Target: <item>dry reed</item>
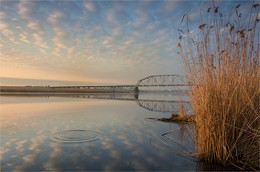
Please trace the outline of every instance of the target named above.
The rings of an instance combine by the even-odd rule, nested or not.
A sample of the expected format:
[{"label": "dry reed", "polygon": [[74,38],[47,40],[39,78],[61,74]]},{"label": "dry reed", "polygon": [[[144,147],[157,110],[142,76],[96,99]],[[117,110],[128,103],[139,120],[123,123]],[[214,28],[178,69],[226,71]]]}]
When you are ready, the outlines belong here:
[{"label": "dry reed", "polygon": [[195,143],[200,159],[210,162],[222,163],[224,165],[233,165],[243,169],[259,170],[260,134],[259,107],[259,94],[260,96],[259,83],[259,4],[252,4],[252,8],[248,15],[239,13],[240,4],[231,9],[230,14],[222,14],[219,8],[215,6],[213,1],[213,6],[205,11],[201,16],[202,23],[199,27],[199,32],[194,37],[194,32],[189,32],[189,19],[187,15],[182,19],[182,24],[187,18],[186,32],[179,30],[180,34],[178,46],[180,49],[180,53],[186,65],[188,82],[191,87],[190,96],[193,109],[195,113],[196,128],[195,131]]}]

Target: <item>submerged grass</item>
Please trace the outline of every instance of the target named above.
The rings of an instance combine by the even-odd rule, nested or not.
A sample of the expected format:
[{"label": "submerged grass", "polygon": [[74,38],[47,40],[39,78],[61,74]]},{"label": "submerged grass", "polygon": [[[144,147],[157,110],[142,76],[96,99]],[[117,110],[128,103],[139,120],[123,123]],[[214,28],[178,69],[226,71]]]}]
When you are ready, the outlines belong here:
[{"label": "submerged grass", "polygon": [[248,15],[239,13],[240,3],[231,10],[229,15],[222,14],[219,8],[215,6],[213,1],[213,6],[205,12],[205,17],[201,17],[202,22],[196,35],[189,31],[189,19],[186,15],[182,20],[187,19],[186,32],[180,30],[180,40],[179,47],[186,66],[188,82],[192,89],[189,94],[190,94],[192,106],[195,114],[196,127],[195,132],[195,138],[196,148],[199,154],[199,158],[208,162],[222,163],[224,165],[234,165],[241,169],[246,169],[259,170],[260,134],[259,107],[260,103],[259,74],[259,4],[252,4],[252,9]]},{"label": "submerged grass", "polygon": [[157,119],[160,121],[169,122],[174,122],[182,124],[193,124],[195,123],[194,116],[195,115],[186,115],[172,114],[170,118],[161,118]]},{"label": "submerged grass", "polygon": [[195,122],[195,120],[194,115],[190,115],[189,113],[190,112],[186,110],[182,102],[180,104],[180,108],[179,112],[175,114],[176,113],[171,114],[171,117],[169,118],[161,118],[157,119],[160,121],[169,122],[175,122],[181,124],[194,124]]}]

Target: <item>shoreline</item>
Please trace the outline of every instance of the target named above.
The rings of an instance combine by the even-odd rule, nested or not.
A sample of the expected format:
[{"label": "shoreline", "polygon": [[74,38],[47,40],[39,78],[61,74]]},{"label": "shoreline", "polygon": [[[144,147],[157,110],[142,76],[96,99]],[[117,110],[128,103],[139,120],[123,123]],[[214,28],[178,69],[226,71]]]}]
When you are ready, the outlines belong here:
[{"label": "shoreline", "polygon": [[35,86],[0,86],[0,95],[9,94],[77,94],[92,93],[90,94],[97,93],[127,93],[134,92],[131,90],[126,90],[108,89],[100,89],[82,88],[61,88],[53,87]]}]

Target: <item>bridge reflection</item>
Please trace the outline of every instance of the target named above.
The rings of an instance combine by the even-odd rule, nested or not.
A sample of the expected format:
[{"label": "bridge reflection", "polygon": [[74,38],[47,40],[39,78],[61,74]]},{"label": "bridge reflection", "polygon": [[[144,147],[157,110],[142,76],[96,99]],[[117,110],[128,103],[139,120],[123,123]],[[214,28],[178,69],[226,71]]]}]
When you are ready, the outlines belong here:
[{"label": "bridge reflection", "polygon": [[78,95],[78,97],[92,99],[108,99],[112,100],[129,101],[134,101],[141,107],[150,111],[161,112],[178,113],[180,110],[180,108],[184,108],[185,110],[189,110],[191,109],[191,105],[189,101],[169,100],[163,100],[149,99],[145,99],[139,98],[139,94],[93,94],[89,95]]},{"label": "bridge reflection", "polygon": [[[137,105],[141,107],[150,111],[161,112],[174,113],[178,113],[182,107],[186,110],[192,110],[191,105],[189,101],[180,101],[179,97],[182,97],[182,100],[185,100],[185,95],[181,93],[173,93],[173,95],[178,97],[178,99],[176,100],[166,100],[167,96],[165,96],[162,99],[158,100],[158,95],[163,95],[161,94],[147,94],[141,93],[137,94],[129,93],[89,93],[85,94],[79,93],[38,93],[37,94],[33,93],[24,93],[20,92],[15,94],[11,93],[1,93],[2,96],[20,96],[25,97],[23,96],[30,97],[72,97],[76,98],[97,99],[106,99],[124,101],[133,101],[137,103]],[[156,95],[153,97],[149,96],[151,95]],[[150,97],[148,98],[143,98],[145,97]]]}]

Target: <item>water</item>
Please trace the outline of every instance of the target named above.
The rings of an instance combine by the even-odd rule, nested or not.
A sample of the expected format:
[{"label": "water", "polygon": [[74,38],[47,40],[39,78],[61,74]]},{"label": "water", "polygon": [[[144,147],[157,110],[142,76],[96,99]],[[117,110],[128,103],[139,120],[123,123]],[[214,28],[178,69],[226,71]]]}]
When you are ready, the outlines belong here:
[{"label": "water", "polygon": [[[170,117],[171,111],[176,111],[179,107],[178,103],[173,101],[177,100],[179,95],[174,96],[168,95],[139,95],[138,98],[131,95],[71,95],[49,96],[5,96],[1,96],[0,116],[1,124],[1,171],[40,171],[53,170],[61,171],[65,170],[72,171],[89,171],[100,170],[98,171],[111,170],[130,171],[175,170],[196,171],[197,167],[196,162],[186,156],[179,155],[194,152],[194,145],[189,131],[190,127],[184,126],[174,123],[168,123],[147,119],[152,118]],[[163,100],[172,101],[174,106],[169,107],[169,103],[157,100]]]}]

